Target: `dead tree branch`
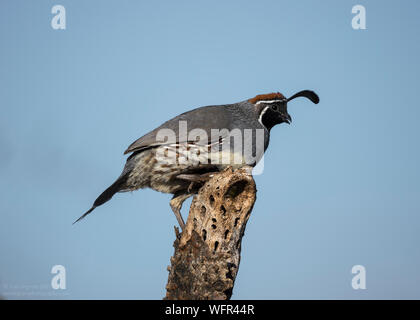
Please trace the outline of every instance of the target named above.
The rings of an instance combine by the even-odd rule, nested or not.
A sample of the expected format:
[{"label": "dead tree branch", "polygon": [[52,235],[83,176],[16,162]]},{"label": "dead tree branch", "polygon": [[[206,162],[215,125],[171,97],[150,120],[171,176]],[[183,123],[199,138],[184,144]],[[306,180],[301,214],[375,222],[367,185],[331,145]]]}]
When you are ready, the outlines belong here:
[{"label": "dead tree branch", "polygon": [[249,168],[242,168],[234,171],[229,168],[217,174],[208,181],[194,198],[192,202],[185,229],[180,235],[176,227],[176,239],[174,243],[175,252],[171,260],[171,265],[168,269],[169,273],[168,282],[166,287],[167,291],[165,299],[173,300],[186,299],[218,299],[227,300],[231,297],[240,261],[241,243],[245,228],[256,198],[256,187]]}]

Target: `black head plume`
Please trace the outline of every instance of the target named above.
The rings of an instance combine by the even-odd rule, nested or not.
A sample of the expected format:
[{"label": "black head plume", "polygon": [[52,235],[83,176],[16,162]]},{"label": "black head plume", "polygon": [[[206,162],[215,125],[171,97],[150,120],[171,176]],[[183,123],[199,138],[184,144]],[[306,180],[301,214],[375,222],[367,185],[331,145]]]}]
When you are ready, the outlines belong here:
[{"label": "black head plume", "polygon": [[319,99],[318,95],[314,92],[309,90],[304,90],[295,94],[291,97],[287,99],[287,103],[288,102],[298,97],[303,97],[307,98],[313,102],[314,104],[318,104],[320,100]]}]

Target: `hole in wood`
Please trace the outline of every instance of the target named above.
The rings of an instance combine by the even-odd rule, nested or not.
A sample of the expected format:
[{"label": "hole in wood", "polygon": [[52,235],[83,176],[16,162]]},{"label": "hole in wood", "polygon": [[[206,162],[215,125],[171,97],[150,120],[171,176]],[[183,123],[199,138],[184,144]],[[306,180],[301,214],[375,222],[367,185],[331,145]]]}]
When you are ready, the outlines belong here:
[{"label": "hole in wood", "polygon": [[243,180],[241,180],[235,183],[231,186],[229,188],[225,194],[225,197],[234,199],[235,198],[243,192],[247,184],[247,181]]},{"label": "hole in wood", "polygon": [[207,236],[207,232],[204,228],[202,231],[202,235],[204,242],[206,240]]},{"label": "hole in wood", "polygon": [[226,278],[234,280],[233,275],[233,270],[231,270],[236,268],[236,265],[233,263],[227,263],[227,267],[228,271],[226,274]]},{"label": "hole in wood", "polygon": [[224,239],[227,239],[228,233],[229,235],[229,230],[227,229],[224,234]]},{"label": "hole in wood", "polygon": [[236,218],[234,222],[234,227],[236,227],[240,219],[238,218]]},{"label": "hole in wood", "polygon": [[221,211],[223,216],[226,214],[226,209],[223,204],[220,208]]},{"label": "hole in wood", "polygon": [[200,210],[201,215],[203,215],[204,216],[206,212],[206,207],[204,206],[202,206]]},{"label": "hole in wood", "polygon": [[218,247],[219,243],[218,241],[215,241],[214,246],[214,251],[213,252],[215,253]]},{"label": "hole in wood", "polygon": [[211,205],[214,205],[215,200],[213,196],[214,195],[210,195],[209,200]]}]

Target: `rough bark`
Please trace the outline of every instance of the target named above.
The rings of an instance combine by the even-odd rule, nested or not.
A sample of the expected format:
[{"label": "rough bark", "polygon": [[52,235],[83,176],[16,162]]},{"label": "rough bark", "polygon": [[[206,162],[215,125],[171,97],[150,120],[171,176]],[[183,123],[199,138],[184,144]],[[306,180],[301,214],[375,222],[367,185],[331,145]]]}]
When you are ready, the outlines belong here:
[{"label": "rough bark", "polygon": [[168,268],[169,274],[165,299],[171,300],[198,299],[216,299],[226,300],[231,298],[232,293],[240,261],[241,243],[245,228],[256,198],[256,188],[255,183],[250,173],[250,168],[242,168],[234,171],[230,167],[222,172],[214,175],[200,190],[193,200],[190,209],[185,229],[180,235],[177,227],[175,228],[176,238],[174,245],[175,251]]}]

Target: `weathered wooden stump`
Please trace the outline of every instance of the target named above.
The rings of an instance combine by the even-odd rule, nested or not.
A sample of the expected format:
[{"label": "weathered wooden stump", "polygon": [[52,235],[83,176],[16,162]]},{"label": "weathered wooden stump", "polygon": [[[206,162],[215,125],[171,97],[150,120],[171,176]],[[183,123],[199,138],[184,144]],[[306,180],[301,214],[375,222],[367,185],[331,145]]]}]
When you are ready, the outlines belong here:
[{"label": "weathered wooden stump", "polygon": [[185,229],[180,235],[177,227],[175,228],[176,238],[174,245],[175,251],[171,261],[165,299],[173,300],[188,299],[210,299],[227,300],[231,297],[240,262],[241,244],[247,222],[256,199],[256,186],[249,167],[234,170],[229,168],[220,173],[214,175],[200,190],[193,200],[190,209]]}]

